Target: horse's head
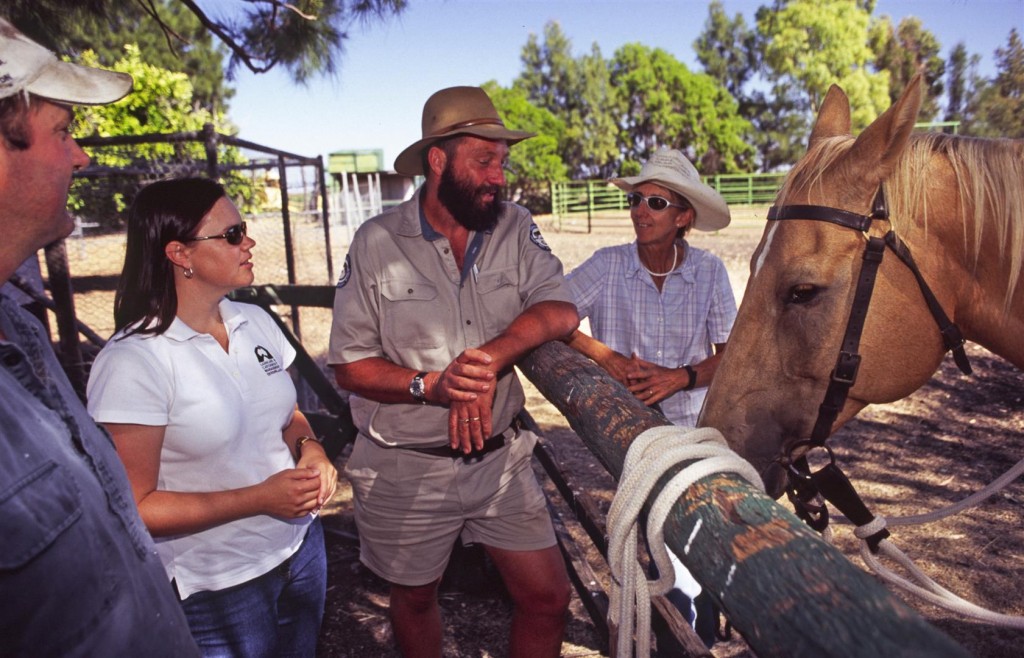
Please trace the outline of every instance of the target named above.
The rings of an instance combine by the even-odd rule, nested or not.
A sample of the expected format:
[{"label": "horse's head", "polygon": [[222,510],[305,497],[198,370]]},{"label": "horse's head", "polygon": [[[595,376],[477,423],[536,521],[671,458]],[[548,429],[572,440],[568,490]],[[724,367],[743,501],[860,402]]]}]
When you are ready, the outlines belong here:
[{"label": "horse's head", "polygon": [[[751,260],[751,273],[728,345],[712,384],[699,425],[720,429],[732,448],[761,471],[770,495],[779,496],[785,481],[781,459],[795,442],[809,438],[844,336],[868,237],[866,233],[823,221],[797,219],[793,221],[770,221]],[[876,193],[907,144],[921,100],[920,81],[914,79],[904,96],[855,139],[850,134],[850,110],[847,96],[834,85],[823,102],[811,136],[807,155],[793,168],[776,201],[776,206],[824,206],[868,216]],[[890,401],[907,395],[928,380],[945,350],[929,315],[919,322],[905,311],[908,306],[920,307],[920,291],[908,269],[890,255],[882,261],[860,343],[861,362],[856,381],[832,428],[837,428],[870,402]],[[875,222],[868,234],[881,235],[890,229],[887,222]]]}]

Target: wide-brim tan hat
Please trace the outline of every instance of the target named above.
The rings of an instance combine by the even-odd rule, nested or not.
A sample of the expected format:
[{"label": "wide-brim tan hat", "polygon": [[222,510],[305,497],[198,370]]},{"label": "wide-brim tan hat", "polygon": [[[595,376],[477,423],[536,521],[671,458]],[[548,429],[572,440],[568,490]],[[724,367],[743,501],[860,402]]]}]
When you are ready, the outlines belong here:
[{"label": "wide-brim tan hat", "polygon": [[422,117],[422,138],[403,150],[395,160],[394,168],[398,173],[410,176],[423,175],[422,153],[425,149],[438,140],[458,135],[467,134],[490,140],[505,140],[510,145],[536,135],[534,133],[507,129],[501,119],[491,100],[482,88],[468,86],[458,86],[440,90],[432,95],[425,104]]},{"label": "wide-brim tan hat", "polygon": [[722,196],[716,191],[702,182],[698,173],[693,164],[677,149],[661,148],[642,167],[639,176],[612,179],[608,181],[629,193],[637,186],[644,183],[655,183],[681,195],[693,206],[695,213],[693,227],[698,230],[707,231],[719,230],[729,225],[731,218],[729,208]]},{"label": "wide-brim tan hat", "polygon": [[20,93],[28,93],[53,101],[70,104],[98,105],[117,101],[132,91],[133,81],[129,74],[82,66],[62,61],[52,52],[28,38],[7,21],[0,17],[0,99],[10,97]]}]

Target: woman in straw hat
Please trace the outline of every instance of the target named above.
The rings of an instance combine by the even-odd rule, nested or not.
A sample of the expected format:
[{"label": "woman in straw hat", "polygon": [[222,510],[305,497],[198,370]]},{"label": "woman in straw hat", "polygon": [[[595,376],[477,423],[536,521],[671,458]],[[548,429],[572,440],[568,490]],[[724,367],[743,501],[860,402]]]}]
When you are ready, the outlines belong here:
[{"label": "woman in straw hat", "polygon": [[567,276],[581,318],[589,318],[593,338],[577,330],[569,344],[598,363],[648,406],[657,404],[673,424],[694,426],[705,394],[721,356],[736,313],[736,304],[723,262],[711,253],[691,246],[684,238],[691,227],[709,232],[721,229],[730,223],[729,209],[719,194],[701,182],[691,162],[678,150],[661,149],[643,166],[639,176],[612,179],[612,183],[626,191],[636,238],[634,243],[601,249]]},{"label": "woman in straw hat", "polygon": [[[637,241],[601,249],[566,276],[581,318],[589,318],[591,334],[575,331],[568,344],[595,361],[648,406],[657,406],[672,424],[694,427],[706,392],[722,354],[736,314],[736,304],[724,264],[717,256],[688,244],[684,237],[691,227],[709,232],[725,228],[730,222],[729,208],[719,194],[703,183],[691,162],[678,150],[663,148],[653,155],[637,176],[612,179],[612,183],[626,191]],[[710,646],[713,630],[700,633]],[[695,582],[686,589],[688,593],[700,592]]]}]

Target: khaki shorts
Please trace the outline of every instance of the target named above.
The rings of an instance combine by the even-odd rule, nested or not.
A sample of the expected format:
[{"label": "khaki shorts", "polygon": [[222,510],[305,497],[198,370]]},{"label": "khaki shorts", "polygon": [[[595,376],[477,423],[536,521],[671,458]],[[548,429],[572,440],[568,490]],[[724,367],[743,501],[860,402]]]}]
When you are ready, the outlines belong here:
[{"label": "khaki shorts", "polygon": [[401,448],[384,448],[360,434],[344,471],[353,486],[357,526],[360,536],[360,560],[373,572],[391,582],[409,587],[431,583],[442,576],[457,537],[461,536],[464,544],[477,543],[507,550],[541,550],[555,545],[555,536],[543,494],[531,468],[531,458],[537,435],[522,429],[504,446],[475,461],[428,455]]}]

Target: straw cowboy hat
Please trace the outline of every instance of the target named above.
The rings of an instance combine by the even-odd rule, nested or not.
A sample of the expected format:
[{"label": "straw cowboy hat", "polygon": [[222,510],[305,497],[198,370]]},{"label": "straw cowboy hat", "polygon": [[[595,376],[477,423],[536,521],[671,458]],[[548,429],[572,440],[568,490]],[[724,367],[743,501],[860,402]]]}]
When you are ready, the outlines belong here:
[{"label": "straw cowboy hat", "polygon": [[472,135],[490,140],[505,140],[510,145],[536,135],[533,133],[506,129],[497,111],[487,94],[480,87],[459,86],[440,90],[432,95],[425,104],[422,117],[422,138],[402,151],[396,159],[394,167],[398,173],[411,176],[424,174],[421,153],[438,140],[462,134]]},{"label": "straw cowboy hat", "polygon": [[729,208],[720,194],[702,182],[693,164],[677,149],[661,148],[642,167],[639,176],[610,179],[610,182],[628,193],[640,184],[648,182],[655,183],[681,195],[693,206],[695,213],[693,228],[704,231],[714,231],[727,227],[731,220]]},{"label": "straw cowboy hat", "polygon": [[53,101],[71,104],[105,104],[118,100],[131,91],[133,83],[131,76],[123,73],[81,66],[61,61],[54,53],[29,39],[6,20],[0,18],[0,99],[11,97],[19,93],[29,93]]}]

